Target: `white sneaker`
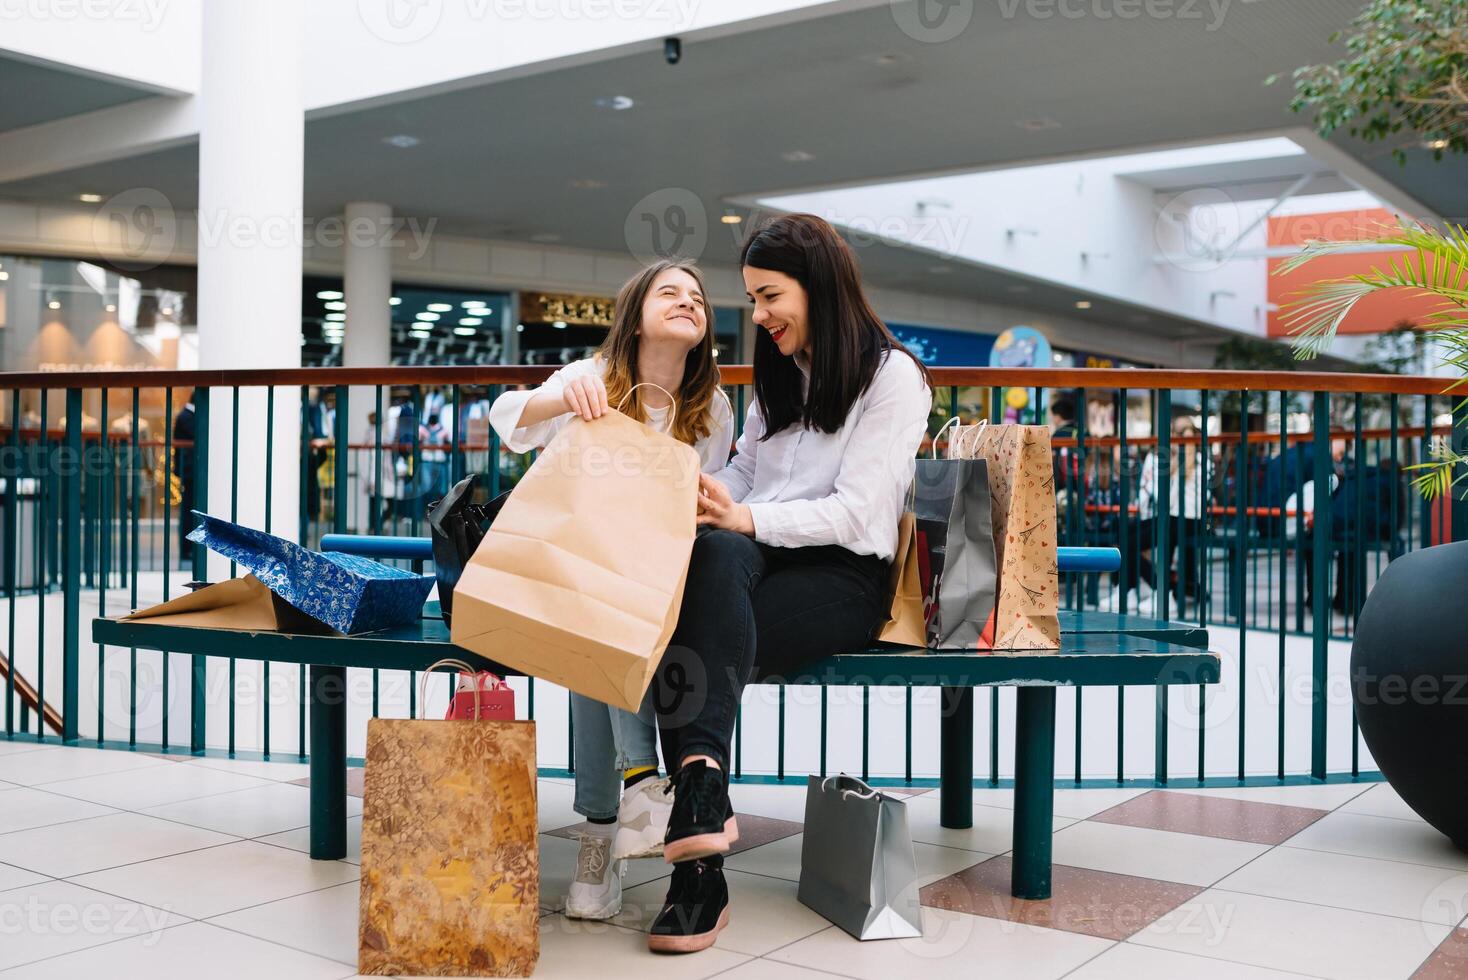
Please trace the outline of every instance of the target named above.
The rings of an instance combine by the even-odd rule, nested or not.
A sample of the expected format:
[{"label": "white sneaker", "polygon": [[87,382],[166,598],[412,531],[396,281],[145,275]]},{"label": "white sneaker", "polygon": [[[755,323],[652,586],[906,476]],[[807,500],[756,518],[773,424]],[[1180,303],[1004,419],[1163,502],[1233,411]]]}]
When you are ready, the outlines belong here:
[{"label": "white sneaker", "polygon": [[591,832],[578,835],[580,844],[576,862],[576,872],[566,897],[564,909],[567,918],[601,920],[611,919],[622,910],[622,879],[626,863],[611,857],[612,834],[616,825],[593,825]]},{"label": "white sneaker", "polygon": [[644,779],[622,795],[619,811],[619,821],[612,853],[617,860],[663,856],[663,846],[673,806],[673,791],[671,778]]}]

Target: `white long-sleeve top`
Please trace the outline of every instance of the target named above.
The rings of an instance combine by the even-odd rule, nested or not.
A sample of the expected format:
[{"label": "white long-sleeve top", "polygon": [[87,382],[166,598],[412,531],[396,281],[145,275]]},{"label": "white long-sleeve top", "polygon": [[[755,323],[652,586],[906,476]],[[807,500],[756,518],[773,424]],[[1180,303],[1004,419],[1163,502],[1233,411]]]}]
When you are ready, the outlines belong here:
[{"label": "white long-sleeve top", "polygon": [[[912,480],[916,454],[925,432],[932,403],[931,392],[914,360],[902,352],[888,351],[869,386],[855,402],[840,429],[830,434],[792,424],[761,443],[766,427],[756,399],[752,401],[733,461],[714,477],[726,485],[735,501],[749,505],[757,541],[780,548],[838,544],[856,553],[892,560],[896,550],[898,527]],[[808,363],[796,356],[808,387]]]},{"label": "white long-sleeve top", "polygon": [[[539,392],[549,390],[559,395],[567,383],[577,378],[595,375],[605,377],[605,364],[598,358],[587,358],[566,365],[555,372],[538,389],[531,391],[506,391],[496,398],[489,411],[489,420],[504,445],[512,452],[526,452],[546,446],[573,417],[567,412],[531,426],[520,427],[518,423],[528,401]],[[734,435],[733,410],[726,395],[720,389],[710,404],[712,427],[710,433],[698,441],[694,448],[700,456],[702,470],[707,473],[717,472],[726,465]],[[647,407],[648,424],[657,431],[668,432],[669,410]]]}]

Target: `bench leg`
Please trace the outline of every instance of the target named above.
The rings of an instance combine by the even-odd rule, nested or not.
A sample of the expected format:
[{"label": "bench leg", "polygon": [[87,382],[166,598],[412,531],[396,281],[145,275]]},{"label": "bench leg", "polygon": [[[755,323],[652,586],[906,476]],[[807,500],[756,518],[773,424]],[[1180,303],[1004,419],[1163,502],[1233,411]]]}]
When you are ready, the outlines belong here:
[{"label": "bench leg", "polygon": [[974,692],[971,687],[945,687],[941,689],[940,744],[940,823],[943,828],[966,829],[973,826],[973,770]]},{"label": "bench leg", "polygon": [[1051,895],[1051,863],[1053,828],[1054,756],[1056,692],[1053,686],[1017,686],[1016,756],[1013,833],[1012,896],[1025,899],[1048,899]]},{"label": "bench leg", "polygon": [[310,857],[319,860],[335,860],[347,856],[346,827],[346,701],[345,668],[337,666],[314,666],[310,669]]}]

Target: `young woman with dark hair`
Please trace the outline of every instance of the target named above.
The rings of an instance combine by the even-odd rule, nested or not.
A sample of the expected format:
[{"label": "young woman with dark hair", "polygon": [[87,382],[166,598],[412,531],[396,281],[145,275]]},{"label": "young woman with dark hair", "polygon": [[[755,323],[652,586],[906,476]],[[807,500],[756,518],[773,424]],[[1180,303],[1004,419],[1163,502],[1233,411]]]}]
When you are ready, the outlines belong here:
[{"label": "young woman with dark hair", "polygon": [[[576,415],[590,422],[615,408],[697,449],[705,472],[719,471],[727,462],[734,431],[733,409],[721,388],[703,279],[695,265],[665,259],[640,270],[619,291],[608,336],[595,356],[563,366],[536,390],[502,393],[490,408],[490,421],[509,450],[522,453],[545,445]],[[572,918],[607,919],[620,913],[623,858],[658,855],[671,804],[669,780],[658,778],[657,739],[650,704],[636,715],[573,693],[571,699],[576,763],[574,810],[588,818],[590,831],[582,835],[575,872],[565,902],[565,913]]]},{"label": "young woman with dark hair", "polygon": [[735,457],[723,471],[700,477],[699,530],[688,571],[679,622],[653,684],[664,758],[673,772],[674,801],[663,854],[675,866],[665,906],[650,930],[649,945],[654,951],[689,952],[709,947],[728,920],[728,897],[721,861],[738,831],[728,799],[727,774],[734,721],[743,688],[752,678],[786,675],[825,656],[866,646],[884,618],[888,568],[897,546],[898,525],[932,404],[928,372],[893,336],[863,296],[855,255],[831,226],[817,216],[787,215],[754,232],[742,246],[741,265],[755,325],[754,395]]}]

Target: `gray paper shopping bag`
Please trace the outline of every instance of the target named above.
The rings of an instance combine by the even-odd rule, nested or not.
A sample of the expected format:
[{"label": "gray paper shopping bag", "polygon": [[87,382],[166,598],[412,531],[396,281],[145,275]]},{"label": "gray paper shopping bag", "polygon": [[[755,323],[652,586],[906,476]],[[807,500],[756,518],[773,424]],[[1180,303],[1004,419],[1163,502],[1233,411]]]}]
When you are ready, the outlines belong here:
[{"label": "gray paper shopping bag", "polygon": [[997,586],[997,569],[991,517],[989,475],[986,459],[918,459],[916,464],[912,508],[916,521],[916,541],[927,625],[927,645],[934,647],[969,647],[975,644],[994,609]]},{"label": "gray paper shopping bag", "polygon": [[860,780],[843,774],[836,777],[809,776],[798,892],[798,900],[859,940],[918,937],[922,935],[914,853],[903,801],[879,793]]}]

